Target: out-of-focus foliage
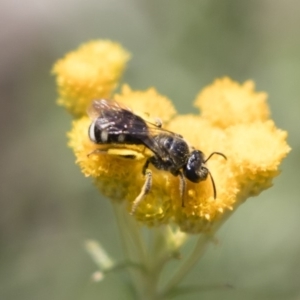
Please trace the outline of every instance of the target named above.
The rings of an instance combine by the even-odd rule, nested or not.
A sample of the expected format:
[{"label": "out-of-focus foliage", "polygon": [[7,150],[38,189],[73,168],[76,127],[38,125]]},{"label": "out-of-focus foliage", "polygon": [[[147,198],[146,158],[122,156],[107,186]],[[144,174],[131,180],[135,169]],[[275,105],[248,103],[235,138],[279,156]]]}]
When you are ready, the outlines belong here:
[{"label": "out-of-focus foliage", "polygon": [[[7,0],[2,0],[0,12],[0,102],[1,141],[0,238],[0,299],[46,300],[87,299],[132,299],[131,291],[126,288],[126,273],[111,275],[101,283],[92,283],[90,277],[96,268],[83,248],[84,239],[99,239],[113,257],[120,257],[120,246],[111,209],[107,200],[102,198],[88,179],[83,179],[66,144],[65,132],[69,129],[70,117],[55,105],[56,94],[54,80],[49,74],[53,63],[68,51],[91,39],[105,38],[117,41],[132,53],[134,59],[129,63],[124,80],[135,89],[144,89],[152,86],[172,100],[180,113],[194,112],[192,103],[200,89],[218,77],[227,75],[241,82],[250,78],[256,82],[257,89],[268,92],[271,112],[277,126],[289,132],[289,143],[293,150],[282,166],[283,172],[275,181],[275,186],[257,198],[250,199],[218,233],[219,243],[211,247],[205,258],[185,282],[191,284],[229,284],[235,287],[230,290],[219,289],[203,293],[202,299],[285,299],[297,299],[300,295],[300,241],[296,234],[300,225],[299,216],[300,207],[298,182],[300,145],[299,133],[300,89],[297,79],[300,75],[299,1],[293,0],[283,1],[275,0],[249,1],[227,0],[223,1],[133,0],[70,1],[46,0],[38,2],[31,0],[17,3]],[[183,299],[199,299],[194,294]]]}]

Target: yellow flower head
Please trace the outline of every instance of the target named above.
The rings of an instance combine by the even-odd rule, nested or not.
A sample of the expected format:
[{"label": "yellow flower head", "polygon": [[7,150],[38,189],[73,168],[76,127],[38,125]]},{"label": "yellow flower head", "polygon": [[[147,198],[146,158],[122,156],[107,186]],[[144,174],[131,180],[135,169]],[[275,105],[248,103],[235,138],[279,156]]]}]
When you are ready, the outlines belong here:
[{"label": "yellow flower head", "polygon": [[[253,83],[249,81],[241,85],[227,78],[223,78],[216,81],[200,93],[196,100],[195,105],[201,108],[201,115],[178,115],[169,99],[161,95],[153,88],[143,91],[134,91],[126,85],[112,98],[148,122],[150,138],[161,131],[157,126],[162,119],[164,134],[173,136],[173,132],[181,134],[191,149],[199,149],[204,153],[206,158],[213,152],[221,152],[228,158],[215,154],[205,163],[210,172],[207,179],[195,184],[187,179],[182,200],[180,177],[158,169],[150,163],[148,167],[152,173],[152,185],[149,191],[139,203],[133,211],[133,206],[145,183],[143,168],[147,160],[155,155],[151,148],[143,145],[129,145],[123,143],[109,144],[97,144],[90,141],[88,134],[91,121],[86,115],[74,121],[69,136],[69,145],[74,151],[76,160],[85,176],[91,176],[102,193],[112,200],[125,203],[129,212],[140,222],[149,226],[155,226],[172,222],[178,225],[182,231],[193,233],[208,232],[218,227],[221,222],[247,198],[258,194],[263,190],[271,186],[272,180],[279,172],[280,163],[290,150],[286,142],[287,133],[276,128],[274,122],[269,119],[269,111],[266,101],[266,94],[255,92]],[[79,79],[78,85],[82,88],[82,93],[89,94],[83,90],[88,89]],[[213,181],[217,192],[216,199],[214,198]],[[73,106],[78,106],[78,100]],[[184,199],[184,208],[181,204]]]},{"label": "yellow flower head", "polygon": [[87,43],[83,45],[76,50],[67,54],[64,58],[57,61],[53,68],[52,72],[56,75],[56,81],[59,95],[58,104],[64,106],[70,113],[76,117],[82,116],[86,114],[86,110],[93,99],[110,97],[112,92],[116,87],[125,67],[125,65],[129,58],[129,55],[119,44],[104,40],[100,40]]},{"label": "yellow flower head", "polygon": [[254,91],[255,86],[252,81],[247,81],[242,84],[233,81],[229,78],[225,77],[225,78],[215,80],[213,84],[203,89],[199,94],[195,102],[195,106],[201,110],[201,114],[204,119],[206,119],[213,125],[224,128],[235,124],[246,123],[250,123],[254,121],[262,121],[267,120],[270,114],[266,99],[267,101],[267,94],[263,92],[258,93]]},{"label": "yellow flower head", "polygon": [[227,143],[227,148],[230,149],[228,160],[228,162],[234,175],[238,181],[242,189],[242,191],[247,193],[247,196],[256,196],[263,190],[271,186],[272,184],[272,179],[279,174],[279,165],[282,160],[290,150],[289,146],[286,143],[287,133],[276,128],[274,122],[270,120],[264,122],[256,121],[250,124],[238,124],[226,129]]}]

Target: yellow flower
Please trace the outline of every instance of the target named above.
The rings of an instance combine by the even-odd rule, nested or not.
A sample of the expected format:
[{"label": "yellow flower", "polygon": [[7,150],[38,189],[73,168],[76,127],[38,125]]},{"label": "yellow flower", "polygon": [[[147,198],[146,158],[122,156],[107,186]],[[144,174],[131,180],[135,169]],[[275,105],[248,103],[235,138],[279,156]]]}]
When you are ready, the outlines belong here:
[{"label": "yellow flower", "polygon": [[267,120],[270,114],[266,99],[267,101],[267,94],[263,92],[258,93],[254,91],[255,86],[253,82],[249,80],[242,84],[233,81],[229,78],[225,77],[225,78],[218,79],[211,85],[203,89],[199,94],[195,102],[195,106],[201,110],[201,114],[203,118],[208,120],[213,125],[224,128],[234,124],[245,123],[250,123],[254,121],[262,121]]},{"label": "yellow flower", "polygon": [[[239,84],[227,78],[217,80],[198,95],[195,105],[201,109],[201,115],[178,115],[170,100],[160,94],[153,88],[143,91],[134,91],[125,84],[120,92],[111,97],[154,125],[159,119],[163,121],[163,128],[181,134],[190,146],[202,151],[207,158],[212,152],[220,152],[227,156],[227,160],[220,156],[214,154],[206,164],[212,177],[198,183],[193,183],[187,180],[183,208],[180,192],[180,183],[179,176],[174,176],[168,172],[159,170],[150,164],[149,168],[152,172],[152,188],[135,209],[132,217],[149,226],[157,226],[170,223],[177,224],[182,231],[192,233],[209,232],[220,225],[228,215],[249,197],[257,194],[271,186],[272,180],[279,172],[280,163],[290,150],[286,142],[287,133],[276,128],[274,122],[270,120],[266,94],[255,92],[253,82],[249,81]],[[88,131],[91,121],[85,115],[74,121],[69,136],[69,145],[74,151],[76,160],[85,176],[92,177],[100,191],[110,199],[125,203],[130,214],[134,201],[140,193],[145,181],[142,171],[147,159],[155,154],[145,146],[119,144],[97,145],[89,140]],[[81,91],[88,99],[89,91],[84,84],[88,78],[83,76],[76,84],[81,87]],[[214,200],[213,181],[214,180],[218,197]],[[80,96],[73,104],[74,108],[78,105]],[[106,78],[102,77],[101,82],[106,82]],[[90,96],[89,102],[96,97]],[[90,63],[90,75],[93,67]],[[82,64],[82,57],[77,58]],[[94,68],[97,72],[99,63]]]},{"label": "yellow flower", "polygon": [[247,196],[256,196],[263,190],[270,187],[272,184],[272,179],[279,174],[279,165],[282,160],[290,150],[289,146],[286,143],[287,133],[276,128],[274,122],[270,120],[264,122],[256,121],[250,124],[238,124],[226,129],[227,140],[228,155],[228,162],[233,173],[242,188],[247,192]]},{"label": "yellow flower", "polygon": [[76,117],[84,116],[87,108],[93,99],[110,97],[112,92],[116,87],[125,67],[125,65],[129,58],[129,55],[119,44],[104,40],[100,40],[87,43],[78,48],[77,50],[67,54],[64,58],[56,62],[52,71],[56,76],[56,81],[59,95],[58,104],[65,107],[70,113]]}]

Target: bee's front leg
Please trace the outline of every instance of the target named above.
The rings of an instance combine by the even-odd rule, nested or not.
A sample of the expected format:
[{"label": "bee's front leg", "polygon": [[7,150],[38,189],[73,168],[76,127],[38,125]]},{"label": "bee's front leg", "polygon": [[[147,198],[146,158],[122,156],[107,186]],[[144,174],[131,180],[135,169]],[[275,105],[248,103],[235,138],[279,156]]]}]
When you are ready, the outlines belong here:
[{"label": "bee's front leg", "polygon": [[143,168],[143,174],[144,174],[146,178],[143,186],[140,193],[136,198],[133,203],[131,211],[131,215],[133,215],[135,212],[138,206],[146,195],[150,192],[152,185],[152,172],[148,167],[148,166],[150,162],[148,158]]}]

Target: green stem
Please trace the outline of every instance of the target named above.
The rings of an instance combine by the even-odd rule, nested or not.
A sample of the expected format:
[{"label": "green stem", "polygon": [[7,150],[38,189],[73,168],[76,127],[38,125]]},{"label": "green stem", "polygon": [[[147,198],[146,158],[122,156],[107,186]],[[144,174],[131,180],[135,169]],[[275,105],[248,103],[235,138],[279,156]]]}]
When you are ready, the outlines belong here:
[{"label": "green stem", "polygon": [[211,235],[203,234],[199,237],[199,238],[196,245],[194,249],[187,259],[167,284],[163,292],[162,291],[162,295],[166,296],[178,285],[191,269],[203,255],[206,249],[206,247],[211,239]]},{"label": "green stem", "polygon": [[[145,267],[146,271],[141,275],[141,279],[143,294],[141,299],[146,300],[159,300],[157,292],[157,288],[161,269],[156,267],[156,262],[159,255],[160,251],[157,239],[158,239],[161,232],[161,227],[159,230],[155,228],[151,228],[148,236],[143,238],[148,238],[147,249],[143,258],[143,262],[142,262]],[[145,245],[145,240],[143,244]]]},{"label": "green stem", "polygon": [[[120,237],[125,259],[132,262],[136,262],[142,266],[143,266],[144,251],[139,238],[138,237],[138,242],[135,237],[133,239],[135,242],[132,246],[131,239],[128,239],[128,234],[131,229],[136,230],[135,226],[130,226],[129,221],[125,219],[124,213],[124,207],[122,207],[122,204],[117,203],[113,203],[113,206]],[[132,283],[136,290],[137,295],[139,300],[143,294],[142,285],[141,274],[141,270],[129,268],[128,271],[131,278]],[[134,253],[138,254],[138,258]],[[131,236],[132,238],[132,233]]]},{"label": "green stem", "polygon": [[156,246],[155,239],[157,239],[157,235],[161,231],[151,229],[150,233],[154,235],[153,238],[154,240],[153,247],[147,247],[138,223],[129,215],[122,205],[116,203],[114,206],[118,227],[120,234],[125,256],[127,260],[137,264],[141,268],[129,268],[129,271],[132,283],[136,290],[138,299],[149,300],[163,300],[157,296],[157,287],[161,268],[156,268],[157,264],[155,264],[157,258],[156,253]]},{"label": "green stem", "polygon": [[123,223],[121,219],[120,213],[120,209],[121,208],[117,207],[121,205],[112,201],[112,205],[114,210],[115,217],[121,241],[121,247],[122,247],[125,259],[130,259],[129,250],[127,246],[126,239],[126,235],[122,228],[124,224],[121,223]]},{"label": "green stem", "polygon": [[149,300],[163,300],[169,298],[176,288],[204,254],[207,247],[217,231],[232,214],[237,208],[232,211],[226,211],[220,220],[214,223],[209,233],[202,233],[199,237],[194,249],[184,262],[181,265],[170,280],[163,289],[159,292],[158,287],[159,279],[162,271],[165,265],[171,258],[171,250],[166,242],[166,233],[162,228],[156,229],[150,229],[151,237],[151,243],[146,246],[145,240],[140,229],[137,222],[131,218],[121,205],[115,204],[114,206],[123,247],[125,254],[128,260],[142,267],[129,270],[133,284],[137,290],[138,299]]},{"label": "green stem", "polygon": [[[162,291],[161,295],[168,297],[172,292],[181,282],[184,278],[195,265],[204,254],[209,243],[212,239],[217,231],[236,210],[238,207],[237,205],[233,210],[225,212],[220,221],[215,223],[215,224],[211,229],[210,233],[208,234],[203,233],[200,235],[195,247],[191,254],[185,261],[166,285]],[[242,201],[237,202],[242,204]]]},{"label": "green stem", "polygon": [[147,257],[147,251],[144,240],[143,239],[139,224],[126,212],[128,211],[124,211],[123,214],[127,226],[125,228],[129,234],[133,243],[133,244],[128,241],[129,245],[129,247],[133,250],[135,249],[137,252],[138,258],[141,262],[145,262]]}]

